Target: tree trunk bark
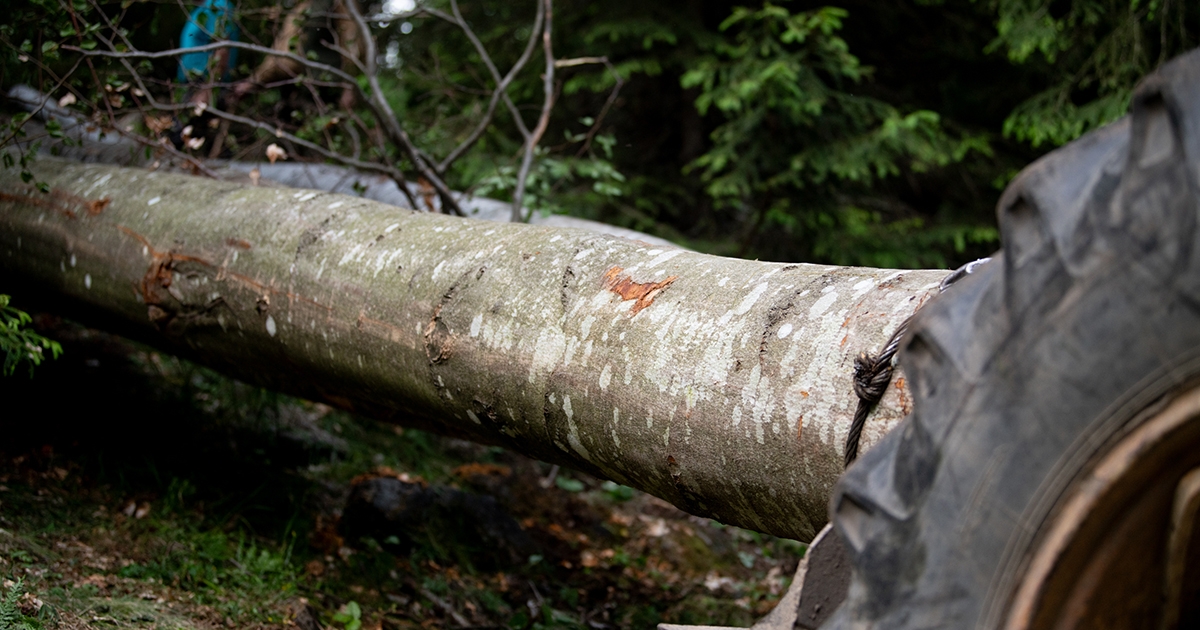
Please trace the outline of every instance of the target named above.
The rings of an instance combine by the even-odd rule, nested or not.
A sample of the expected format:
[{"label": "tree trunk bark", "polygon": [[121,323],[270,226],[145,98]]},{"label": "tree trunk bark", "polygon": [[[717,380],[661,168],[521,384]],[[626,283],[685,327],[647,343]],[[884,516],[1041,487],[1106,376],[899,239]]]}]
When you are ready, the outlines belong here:
[{"label": "tree trunk bark", "polygon": [[[0,291],[51,300],[62,313],[148,342],[239,378],[397,423],[498,445],[647,491],[689,512],[772,534],[808,541],[826,520],[828,495],[842,468],[842,447],[857,401],[852,389],[853,358],[861,351],[877,351],[899,323],[934,293],[946,271],[902,271],[734,260],[576,230],[485,222],[403,210],[359,198],[311,191],[260,188],[138,169],[40,159],[33,171],[53,189],[46,195],[21,182],[12,168],[0,172]],[[899,374],[867,424],[862,444],[867,449],[909,410],[903,375]]]}]

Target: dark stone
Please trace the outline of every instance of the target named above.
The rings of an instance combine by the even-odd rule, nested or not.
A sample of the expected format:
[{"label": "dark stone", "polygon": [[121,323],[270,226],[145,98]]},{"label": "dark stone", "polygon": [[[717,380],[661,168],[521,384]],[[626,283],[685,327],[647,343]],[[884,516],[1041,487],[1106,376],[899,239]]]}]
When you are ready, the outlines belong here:
[{"label": "dark stone", "polygon": [[524,562],[538,551],[533,540],[493,497],[474,494],[443,486],[428,486],[389,476],[370,476],[357,480],[352,486],[339,526],[342,536],[351,544],[356,544],[364,538],[371,538],[393,553],[406,556],[419,546],[429,545],[456,555],[450,559],[484,569]]}]

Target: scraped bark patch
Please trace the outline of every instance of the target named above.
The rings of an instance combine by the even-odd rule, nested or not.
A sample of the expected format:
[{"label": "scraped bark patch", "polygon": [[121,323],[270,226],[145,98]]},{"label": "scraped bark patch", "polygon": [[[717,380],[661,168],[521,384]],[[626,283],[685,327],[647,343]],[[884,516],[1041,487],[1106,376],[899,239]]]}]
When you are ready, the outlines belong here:
[{"label": "scraped bark patch", "polygon": [[32,187],[24,187],[23,194],[0,193],[0,201],[16,203],[23,203],[61,213],[69,219],[77,219],[79,210],[90,216],[95,216],[101,213],[112,201],[110,197],[91,200],[57,189],[53,189],[48,193],[43,193]]},{"label": "scraped bark patch", "polygon": [[621,275],[624,270],[620,267],[614,266],[607,271],[604,276],[604,288],[622,297],[623,300],[637,300],[630,311],[630,315],[635,315],[643,309],[651,305],[653,301],[662,291],[676,280],[679,276],[670,276],[660,282],[652,283],[637,283],[628,275]]},{"label": "scraped bark patch", "polygon": [[441,364],[448,360],[453,353],[453,338],[448,327],[439,316],[435,315],[429,322],[424,331],[425,349],[427,357],[431,364]]},{"label": "scraped bark patch", "polygon": [[269,294],[281,294],[291,302],[298,301],[332,311],[332,307],[320,303],[315,300],[264,285],[250,277],[228,271],[203,258],[155,248],[147,237],[122,225],[116,225],[116,229],[142,243],[145,253],[152,259],[147,271],[135,287],[148,309],[148,319],[162,330],[184,311],[200,309],[206,313],[219,305],[229,307],[225,299],[218,296],[202,306],[188,305],[187,300],[178,290],[172,288],[175,273],[181,263],[193,263],[201,267],[216,270],[214,280],[219,282],[228,280],[258,294],[257,309],[260,315],[266,312],[270,305]]}]

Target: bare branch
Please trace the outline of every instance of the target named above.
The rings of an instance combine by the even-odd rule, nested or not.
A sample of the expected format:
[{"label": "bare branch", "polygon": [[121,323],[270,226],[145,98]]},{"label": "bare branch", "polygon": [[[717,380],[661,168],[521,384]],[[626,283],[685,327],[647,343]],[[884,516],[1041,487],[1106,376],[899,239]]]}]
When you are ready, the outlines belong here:
[{"label": "bare branch", "polygon": [[364,94],[364,100],[373,105],[372,109],[377,110],[377,116],[393,138],[399,142],[420,174],[435,188],[441,200],[443,212],[463,216],[462,210],[439,175],[429,166],[398,121],[380,86],[376,70],[376,59],[377,49],[366,22],[358,8],[355,0],[345,0],[345,6],[359,28],[365,40],[366,53],[364,62],[367,70],[365,75],[371,90],[370,96]]},{"label": "bare branch", "polygon": [[[155,109],[177,111],[193,107],[187,104],[177,105],[157,102],[144,84],[140,75],[127,60],[134,58],[162,58],[193,52],[203,52],[231,47],[290,59],[308,68],[328,72],[342,79],[357,92],[380,120],[394,123],[394,115],[383,98],[374,101],[362,90],[354,78],[340,69],[288,52],[267,47],[230,41],[215,42],[208,45],[151,52],[137,50],[126,41],[131,50],[127,52],[118,52],[110,40],[103,38],[109,47],[109,51],[89,51],[75,47],[63,47],[86,56],[99,56],[118,58],[137,82]],[[391,165],[382,165],[345,156],[261,122],[210,107],[206,109],[217,117],[268,131],[295,144],[308,148],[329,159],[367,171],[383,174],[395,180],[415,210],[419,207],[409,190],[406,178],[400,170]],[[362,32],[367,46],[366,69],[370,70],[369,78],[374,80],[375,60],[374,40],[353,3],[347,0],[347,7]],[[461,214],[447,190],[443,201],[450,199],[450,208]],[[373,90],[380,95],[377,82],[373,82]],[[405,148],[414,156],[410,141]],[[104,16],[110,28],[120,33]],[[419,157],[414,159],[420,171]],[[435,177],[436,185],[445,186]]]},{"label": "bare branch", "polygon": [[[55,86],[41,102],[37,103],[36,108],[31,111],[29,117],[22,121],[12,128],[11,133],[0,142],[0,147],[6,146],[16,138],[23,128],[26,122],[36,116],[39,116],[50,101],[49,94],[52,94],[62,87],[78,68],[83,59],[76,61],[74,65],[60,78],[55,75],[51,69],[47,67],[38,60],[30,58],[35,63],[44,71],[50,74],[56,81]],[[7,38],[3,38],[4,43],[15,50],[20,50],[10,42]]]},{"label": "bare branch", "polygon": [[[347,157],[260,121],[237,115],[209,106],[204,110],[219,118],[264,130],[288,141],[316,152],[324,157],[367,171],[379,173],[391,177],[401,184],[400,188],[407,193],[407,186],[402,174],[395,168],[375,163],[363,161]],[[185,103],[177,104],[159,102],[146,87],[141,76],[128,61],[131,57],[119,54],[115,55],[131,74],[132,78],[143,92],[153,108],[162,111],[180,111],[193,109],[194,105]],[[100,37],[111,49],[114,43],[106,38]],[[416,209],[415,200],[409,197]]]},{"label": "bare branch", "polygon": [[[452,0],[452,7],[455,13],[453,17],[441,11],[430,8],[422,9],[427,13],[457,26],[466,34],[481,57],[496,83],[500,83],[502,79],[497,68],[473,31],[462,17],[458,9],[456,0]],[[530,132],[519,111],[505,90],[500,94],[523,138],[528,139]],[[531,33],[531,38],[535,41],[540,29],[535,28]],[[538,4],[539,13],[543,12],[540,0]]]},{"label": "bare branch", "polygon": [[357,81],[350,75],[340,69],[288,52],[268,47],[228,40],[224,40],[201,46],[178,48],[161,51],[151,52],[134,49],[127,51],[105,50],[87,50],[74,46],[65,45],[60,48],[89,57],[104,57],[122,59],[158,59],[191,53],[212,51],[227,48],[234,48],[276,56],[283,57],[301,64],[309,68],[329,72],[353,85],[357,85]]},{"label": "bare branch", "polygon": [[543,79],[544,99],[541,113],[536,127],[526,140],[524,156],[518,174],[513,198],[512,221],[518,222],[527,220],[522,208],[528,174],[531,167],[535,148],[547,128],[554,99],[554,77],[555,63],[552,50],[552,0],[543,0],[546,14],[544,27],[542,32],[543,46],[546,63]]},{"label": "bare branch", "polygon": [[612,63],[605,57],[580,59],[596,59],[605,65],[614,78],[614,84],[613,88],[588,132],[586,136],[583,144],[577,153],[577,157],[585,154],[590,150],[593,139],[598,132],[602,122],[616,100],[623,85],[624,81],[620,74]]},{"label": "bare branch", "polygon": [[[527,46],[518,60],[503,78],[497,80],[497,84],[490,97],[489,104],[483,118],[469,136],[461,143],[437,165],[438,171],[443,173],[467,150],[475,143],[490,124],[500,97],[507,98],[507,88],[531,57],[542,27],[545,5],[539,0],[534,23]],[[459,24],[491,70],[495,67],[478,38],[458,13],[457,2],[452,3]],[[523,128],[523,122],[518,117],[518,122]],[[494,72],[492,77],[497,77],[499,72]]]},{"label": "bare branch", "polygon": [[336,43],[326,40],[322,40],[320,43],[327,48],[339,54],[344,58],[348,59],[364,74],[368,73],[364,64],[361,60],[360,60],[352,53]]},{"label": "bare branch", "polygon": [[157,150],[163,150],[188,163],[198,171],[213,179],[221,179],[216,173],[205,166],[203,162],[196,158],[180,151],[173,146],[168,142],[155,142],[138,134],[127,132],[118,127],[114,127],[115,131],[123,137],[128,138],[144,146],[152,147]]},{"label": "bare branch", "polygon": [[572,67],[591,64],[605,64],[610,65],[608,59],[604,55],[599,57],[583,57],[577,58],[556,60],[554,64],[556,68],[561,68]]}]

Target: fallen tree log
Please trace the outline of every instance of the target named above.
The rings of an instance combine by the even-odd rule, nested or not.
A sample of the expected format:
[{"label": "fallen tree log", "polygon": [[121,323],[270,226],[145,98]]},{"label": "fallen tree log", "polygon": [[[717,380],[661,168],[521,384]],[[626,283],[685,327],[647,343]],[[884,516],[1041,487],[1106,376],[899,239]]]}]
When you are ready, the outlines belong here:
[{"label": "fallen tree log", "polygon": [[[772,534],[808,541],[825,521],[828,495],[842,468],[842,446],[857,403],[851,383],[855,355],[878,349],[898,325],[936,290],[946,271],[904,271],[758,262],[717,257],[577,230],[488,222],[408,211],[353,197],[309,191],[255,187],[166,173],[40,158],[33,171],[51,187],[47,195],[23,183],[11,169],[0,173],[0,291],[43,302],[69,316],[137,338],[245,380],[386,420],[505,447],[648,491],[689,512]],[[909,401],[900,372],[868,421],[862,448],[873,444],[908,411]]]}]

